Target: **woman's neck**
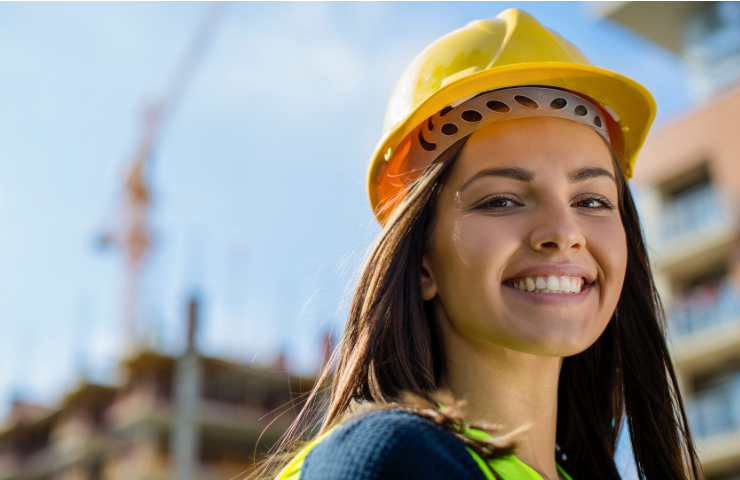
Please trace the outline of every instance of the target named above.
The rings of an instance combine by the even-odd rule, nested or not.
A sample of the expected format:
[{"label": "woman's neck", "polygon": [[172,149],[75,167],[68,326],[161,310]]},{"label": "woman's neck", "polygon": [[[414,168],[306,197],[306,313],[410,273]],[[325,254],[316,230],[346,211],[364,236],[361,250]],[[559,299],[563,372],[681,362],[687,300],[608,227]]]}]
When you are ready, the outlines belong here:
[{"label": "woman's neck", "polygon": [[527,424],[527,430],[516,439],[517,446],[516,453],[517,458],[535,470],[545,479],[554,480],[558,479],[555,455],[558,385],[562,358],[533,355],[512,350],[496,345],[472,345],[460,337],[458,332],[445,332],[445,352],[447,367],[445,384],[455,397],[466,401],[465,416],[469,422],[488,422],[501,425],[504,433]]}]

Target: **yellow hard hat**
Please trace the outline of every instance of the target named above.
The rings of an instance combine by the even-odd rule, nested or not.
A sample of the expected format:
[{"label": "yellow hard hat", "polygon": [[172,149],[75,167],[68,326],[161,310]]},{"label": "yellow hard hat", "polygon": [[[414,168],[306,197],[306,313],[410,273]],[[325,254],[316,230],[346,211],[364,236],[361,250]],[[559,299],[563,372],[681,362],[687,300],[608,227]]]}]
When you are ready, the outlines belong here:
[{"label": "yellow hard hat", "polygon": [[484,92],[518,86],[555,87],[589,99],[602,110],[611,145],[627,179],[631,178],[636,156],[646,137],[656,113],[656,104],[651,94],[640,84],[619,74],[593,66],[583,53],[556,33],[546,28],[530,15],[518,9],[508,9],[492,19],[475,21],[439,39],[419,54],[403,74],[392,93],[386,112],[383,129],[384,134],[371,158],[368,174],[368,188],[371,206],[381,224],[404,195],[409,182],[400,179],[420,174],[418,170],[411,171],[405,161],[410,149],[414,130],[442,110]]}]

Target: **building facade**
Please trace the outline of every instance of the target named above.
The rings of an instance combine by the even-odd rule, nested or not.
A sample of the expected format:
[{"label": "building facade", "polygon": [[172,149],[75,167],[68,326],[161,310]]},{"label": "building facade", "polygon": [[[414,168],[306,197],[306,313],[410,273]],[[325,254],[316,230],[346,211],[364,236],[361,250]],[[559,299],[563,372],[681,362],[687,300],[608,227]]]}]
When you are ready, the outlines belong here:
[{"label": "building facade", "polygon": [[688,67],[696,93],[696,106],[688,108],[678,117],[654,129],[639,156],[633,182],[644,226],[658,288],[666,308],[672,352],[702,464],[710,480],[740,480],[740,122],[737,117],[740,107],[740,2],[613,2],[602,9],[605,15],[680,56]]},{"label": "building facade", "polygon": [[[316,379],[289,375],[284,364],[271,367],[260,367],[204,356],[195,348],[196,302],[190,301],[187,349],[182,355],[174,357],[148,350],[141,351],[124,360],[120,366],[120,381],[115,385],[107,386],[81,382],[52,409],[16,402],[0,427],[0,480],[225,480],[247,476],[293,422]],[[329,335],[324,349],[331,350]]]}]

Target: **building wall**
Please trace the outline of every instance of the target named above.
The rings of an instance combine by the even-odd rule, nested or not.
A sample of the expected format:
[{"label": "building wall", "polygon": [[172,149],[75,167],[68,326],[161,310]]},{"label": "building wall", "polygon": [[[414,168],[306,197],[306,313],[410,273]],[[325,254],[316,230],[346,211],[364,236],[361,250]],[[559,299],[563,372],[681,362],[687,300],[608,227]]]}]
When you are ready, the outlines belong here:
[{"label": "building wall", "polygon": [[683,116],[651,133],[639,156],[635,169],[634,182],[646,186],[659,185],[671,179],[679,173],[690,169],[704,162],[708,162],[711,167],[711,176],[716,185],[733,197],[733,202],[737,203],[740,192],[740,121],[737,116],[740,111],[740,89],[736,89],[716,99],[706,102],[695,109],[686,112]]},{"label": "building wall", "polygon": [[[176,359],[151,352],[141,354],[122,365],[125,379],[119,386],[111,387],[85,384],[75,390],[56,407],[29,418],[18,419],[8,418],[0,429],[0,480],[213,480],[245,477],[295,418],[296,410],[288,408],[300,395],[313,386],[314,379],[293,377],[283,372],[204,357],[192,351],[193,356],[207,374],[206,380],[188,394],[193,408],[188,411],[180,409],[173,389]],[[184,415],[196,440],[190,448],[177,453],[173,441],[182,432],[176,427],[182,423]]]},{"label": "building wall", "polygon": [[740,479],[740,124],[736,117],[740,107],[740,89],[736,89],[686,112],[683,116],[653,132],[649,137],[637,161],[633,183],[642,217],[658,288],[665,303],[673,358],[679,374],[681,390],[687,403],[690,425],[694,433],[702,462],[711,480]]}]

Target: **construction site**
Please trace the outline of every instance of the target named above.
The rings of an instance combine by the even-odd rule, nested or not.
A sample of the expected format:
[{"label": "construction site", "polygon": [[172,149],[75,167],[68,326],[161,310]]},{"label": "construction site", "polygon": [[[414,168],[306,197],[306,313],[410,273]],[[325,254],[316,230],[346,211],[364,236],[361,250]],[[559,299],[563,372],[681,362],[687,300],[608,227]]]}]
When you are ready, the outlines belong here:
[{"label": "construction site", "polygon": [[82,381],[52,408],[18,402],[14,404],[0,431],[0,477],[4,480],[58,479],[69,480],[137,479],[146,480],[192,479],[215,480],[247,476],[294,420],[308,391],[313,387],[314,379],[288,375],[284,365],[262,368],[204,356],[198,353],[194,334],[197,320],[197,304],[194,300],[190,304],[188,347],[181,356],[173,358],[154,351],[139,351],[126,358],[120,366],[120,381],[114,385],[101,385]]},{"label": "construction site", "polygon": [[[199,333],[206,318],[198,291],[187,293],[184,317],[176,320],[185,334],[174,351],[156,347],[144,302],[146,280],[159,240],[153,214],[156,187],[153,171],[161,141],[208,54],[208,48],[224,14],[225,4],[213,3],[205,11],[162,93],[141,108],[140,134],[117,180],[118,192],[109,196],[116,206],[92,240],[101,251],[120,260],[119,319],[122,355],[110,382],[97,382],[81,374],[54,403],[42,405],[17,397],[0,423],[0,480],[222,480],[247,477],[264,458],[295,419],[316,381],[315,375],[289,369],[282,353],[266,364],[204,354]],[[709,480],[740,480],[740,157],[740,138],[735,116],[740,109],[740,2],[605,2],[594,10],[599,19],[658,47],[688,71],[697,100],[653,129],[640,154],[631,185],[637,199],[657,284],[666,309],[671,352],[700,459]],[[314,364],[323,368],[330,360],[336,333],[322,326],[314,340],[323,347]],[[338,203],[334,196],[323,203]],[[312,203],[301,198],[299,205]]]},{"label": "construction site", "polygon": [[[295,419],[316,379],[290,374],[281,356],[271,365],[256,365],[205,356],[198,350],[199,302],[195,295],[187,303],[187,317],[181,320],[187,335],[184,351],[174,356],[152,349],[141,301],[145,273],[155,242],[151,224],[152,194],[152,163],[165,126],[185,93],[220,19],[225,5],[215,2],[208,8],[189,48],[160,99],[146,105],[141,138],[121,178],[116,212],[97,238],[99,245],[120,255],[124,265],[121,298],[121,318],[125,356],[117,368],[117,381],[111,384],[98,384],[81,377],[54,406],[42,406],[15,400],[0,427],[0,479],[5,480],[220,480],[248,476]],[[325,338],[325,363],[331,350],[331,335]]]}]

